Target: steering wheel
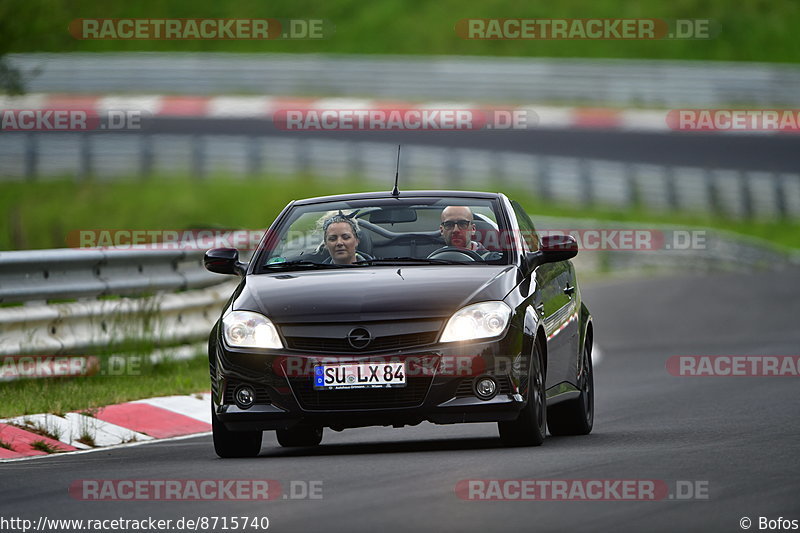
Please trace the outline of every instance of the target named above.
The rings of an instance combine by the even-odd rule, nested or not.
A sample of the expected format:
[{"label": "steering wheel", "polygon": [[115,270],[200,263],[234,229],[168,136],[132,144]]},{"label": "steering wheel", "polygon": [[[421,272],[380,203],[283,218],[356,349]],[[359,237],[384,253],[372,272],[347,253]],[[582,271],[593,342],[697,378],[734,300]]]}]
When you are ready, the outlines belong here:
[{"label": "steering wheel", "polygon": [[475,251],[458,247],[452,246],[445,246],[434,251],[428,255],[427,259],[435,259],[437,255],[454,252],[459,253],[467,257],[472,261],[483,261],[483,257]]}]

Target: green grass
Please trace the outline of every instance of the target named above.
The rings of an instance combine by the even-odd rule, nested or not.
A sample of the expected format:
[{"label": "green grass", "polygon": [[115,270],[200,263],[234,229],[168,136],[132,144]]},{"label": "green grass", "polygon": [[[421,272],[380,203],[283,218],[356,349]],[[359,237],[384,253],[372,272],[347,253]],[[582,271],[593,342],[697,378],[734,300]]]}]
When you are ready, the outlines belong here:
[{"label": "green grass", "polygon": [[[201,180],[174,178],[151,178],[145,181],[81,182],[70,180],[27,183],[6,183],[0,200],[0,249],[56,248],[67,247],[69,233],[87,229],[143,229],[232,228],[265,229],[289,200],[313,196],[373,190],[380,188],[354,179],[332,181],[308,177],[235,180],[218,177]],[[600,207],[575,207],[542,202],[530,193],[503,188],[503,192],[518,200],[534,216],[556,216],[658,224],[671,224],[725,230],[765,239],[784,246],[800,249],[800,220],[744,221],[704,213],[653,212],[642,209],[625,210]],[[425,187],[416,183],[405,188]]]},{"label": "green grass", "polygon": [[[615,0],[563,0],[559,2],[517,2],[510,0],[450,0],[361,2],[357,0],[316,1],[308,0],[242,0],[235,2],[218,2],[211,0],[143,0],[138,2],[114,3],[97,0],[5,0],[0,6],[0,52],[65,51],[105,52],[112,51],[192,51],[393,54],[454,54],[458,55],[632,58],[796,62],[800,59],[800,39],[796,39],[796,29],[800,24],[800,3],[795,0],[742,0],[733,4],[728,0],[684,0],[677,2],[619,2]],[[76,40],[66,31],[70,21],[80,18],[308,18],[325,19],[335,26],[335,34],[325,40],[212,40],[141,40],[111,41]],[[455,34],[454,26],[461,18],[660,18],[669,20],[691,18],[711,19],[722,31],[716,38],[705,40],[624,41],[620,40],[560,40],[542,41],[520,40],[463,40]]]},{"label": "green grass", "polygon": [[52,445],[42,440],[37,440],[32,443],[31,447],[35,449],[43,452],[49,454],[60,453],[66,451],[66,450],[60,448]]},{"label": "green grass", "polygon": [[61,435],[57,428],[44,426],[40,425],[29,420],[24,420],[20,423],[13,423],[12,425],[18,428],[56,441],[60,440]]},{"label": "green grass", "polygon": [[337,182],[335,186],[307,178],[242,181],[223,179],[192,180],[172,178],[152,178],[145,181],[91,182],[77,183],[72,180],[52,181],[36,183],[5,183],[0,198],[0,218],[3,222],[0,238],[0,249],[54,248],[67,247],[70,232],[89,229],[163,229],[178,230],[190,228],[236,228],[257,229],[267,227],[278,213],[291,199],[349,191],[361,191],[372,189],[353,180]]},{"label": "green grass", "polygon": [[0,418],[40,413],[82,411],[92,413],[99,407],[143,398],[175,394],[190,394],[210,389],[207,357],[200,356],[186,361],[170,361],[155,365],[141,375],[129,376],[92,376],[88,377],[23,380],[4,383],[0,390]]},{"label": "green grass", "polygon": [[76,441],[90,447],[96,447],[96,443],[94,437],[86,429]]}]

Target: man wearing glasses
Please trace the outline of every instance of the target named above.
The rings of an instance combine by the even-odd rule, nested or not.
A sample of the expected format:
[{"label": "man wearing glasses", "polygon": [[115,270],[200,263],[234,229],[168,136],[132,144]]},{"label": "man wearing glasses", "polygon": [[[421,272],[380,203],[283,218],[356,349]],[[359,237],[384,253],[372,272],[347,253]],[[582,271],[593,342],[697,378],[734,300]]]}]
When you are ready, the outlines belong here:
[{"label": "man wearing glasses", "polygon": [[441,216],[440,232],[447,246],[452,246],[471,250],[481,254],[489,251],[480,243],[472,240],[476,227],[473,221],[473,215],[471,209],[465,206],[448,206],[442,211]]}]

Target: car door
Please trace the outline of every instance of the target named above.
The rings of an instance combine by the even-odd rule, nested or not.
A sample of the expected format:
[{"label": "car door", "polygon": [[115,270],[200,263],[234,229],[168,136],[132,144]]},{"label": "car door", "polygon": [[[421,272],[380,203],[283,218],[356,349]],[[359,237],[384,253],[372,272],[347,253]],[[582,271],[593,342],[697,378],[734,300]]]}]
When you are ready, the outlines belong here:
[{"label": "car door", "polygon": [[560,269],[557,278],[556,283],[560,307],[552,318],[550,344],[561,354],[554,370],[560,377],[560,381],[568,381],[575,384],[578,363],[580,356],[580,334],[579,321],[580,299],[574,267],[571,261],[564,261],[553,265],[559,265]]},{"label": "car door", "polygon": [[[577,330],[577,321],[571,318],[575,309],[573,299],[568,290],[571,275],[570,262],[564,261],[555,263],[549,263],[538,266],[535,270],[536,283],[531,285],[539,290],[533,295],[532,304],[543,319],[547,339],[548,353],[546,389],[565,381],[574,381],[574,366],[572,362],[577,339],[570,339]],[[518,203],[512,201],[512,206],[523,237],[523,246],[532,251],[538,250],[539,238],[531,219]]]}]

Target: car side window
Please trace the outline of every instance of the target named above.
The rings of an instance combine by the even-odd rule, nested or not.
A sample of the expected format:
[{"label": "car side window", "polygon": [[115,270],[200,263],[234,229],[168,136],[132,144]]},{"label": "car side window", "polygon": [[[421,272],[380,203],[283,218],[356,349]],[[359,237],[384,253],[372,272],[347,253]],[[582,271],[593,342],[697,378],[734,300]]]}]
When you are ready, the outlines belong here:
[{"label": "car side window", "polygon": [[533,223],[527,214],[518,202],[512,201],[512,206],[514,210],[517,223],[522,233],[521,237],[527,252],[528,251],[534,252],[539,250],[539,239],[535,229]]}]

